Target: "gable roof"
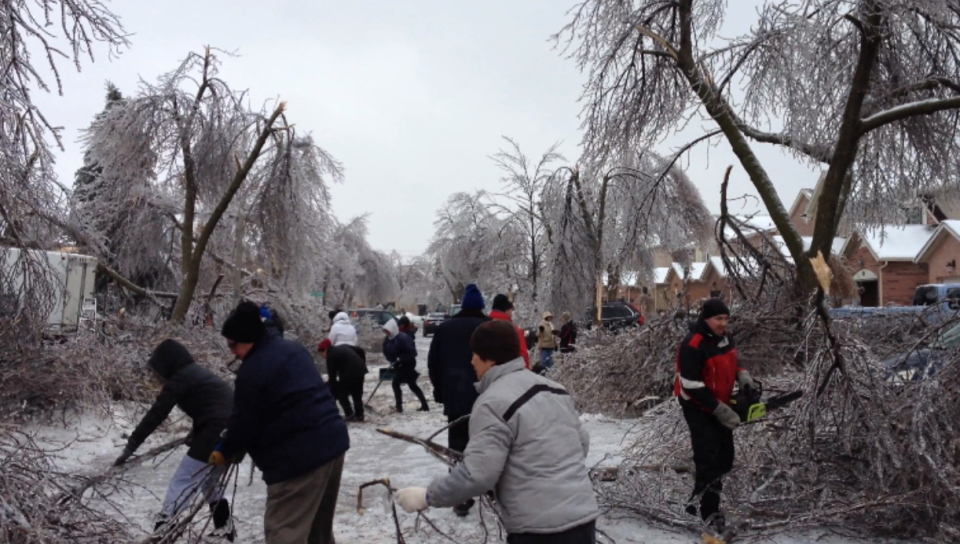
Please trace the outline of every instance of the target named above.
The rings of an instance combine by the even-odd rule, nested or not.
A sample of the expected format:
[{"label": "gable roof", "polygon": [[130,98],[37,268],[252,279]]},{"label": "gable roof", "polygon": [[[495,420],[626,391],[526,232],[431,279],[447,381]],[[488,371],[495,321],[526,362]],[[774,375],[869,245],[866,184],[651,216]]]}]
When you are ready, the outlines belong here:
[{"label": "gable roof", "polygon": [[[689,265],[689,280],[694,281],[700,281],[702,278],[703,272],[708,263],[704,262],[694,262]],[[674,261],[667,270],[667,272],[664,283],[667,283],[672,273],[680,279],[684,279],[684,266]]]},{"label": "gable roof", "polygon": [[654,269],[654,284],[663,284],[667,283],[667,277],[669,270],[670,272],[671,267],[658,267]]},{"label": "gable roof", "polygon": [[910,262],[915,261],[921,251],[935,234],[937,227],[922,225],[903,225],[871,229],[858,229],[859,236],[878,262],[893,261]]},{"label": "gable roof", "polygon": [[[753,214],[755,215],[732,216],[732,218],[744,226],[752,230],[756,230],[762,232],[768,232],[778,230],[770,215],[765,215]],[[750,236],[749,232],[745,233],[745,235]]]},{"label": "gable roof", "polygon": [[806,215],[811,201],[813,196],[813,190],[804,188],[799,191],[792,205],[789,210],[789,215],[792,217],[798,210],[805,198],[807,203],[803,210],[803,215]]},{"label": "gable roof", "polygon": [[917,254],[914,261],[919,263],[927,259],[939,242],[947,237],[951,236],[960,241],[960,220],[953,220],[949,219],[940,222],[939,226],[934,233],[924,245]]}]

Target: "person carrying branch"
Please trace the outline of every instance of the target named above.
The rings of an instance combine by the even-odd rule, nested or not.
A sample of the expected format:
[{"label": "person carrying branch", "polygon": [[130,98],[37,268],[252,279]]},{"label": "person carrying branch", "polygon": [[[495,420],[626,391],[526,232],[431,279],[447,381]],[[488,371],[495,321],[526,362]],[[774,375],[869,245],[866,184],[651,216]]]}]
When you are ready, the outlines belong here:
[{"label": "person carrying branch", "polygon": [[413,337],[406,333],[400,332],[397,322],[393,318],[383,326],[385,337],[382,348],[383,354],[394,370],[394,377],[392,383],[396,404],[396,412],[403,413],[401,384],[406,384],[419,400],[421,404],[420,411],[429,411],[429,406],[423,392],[417,384],[419,374],[416,370],[417,360],[417,351]]},{"label": "person carrying branch", "polygon": [[409,487],[398,491],[396,501],[407,513],[419,512],[431,507],[453,507],[492,490],[511,544],[594,544],[596,536],[595,521],[600,513],[586,465],[590,437],[581,425],[573,400],[561,385],[526,370],[515,328],[506,321],[490,321],[479,326],[471,337],[472,363],[479,382],[476,387],[480,394],[473,407],[469,423],[470,440],[461,463],[446,476],[434,480],[428,487]]},{"label": "person carrying branch", "polygon": [[229,418],[233,401],[233,390],[225,381],[196,363],[186,347],[173,339],[166,339],[157,346],[148,361],[148,367],[163,381],[163,387],[155,402],[131,434],[121,455],[116,459],[114,466],[122,466],[152,433],[165,421],[176,405],[194,422],[187,439],[188,449],[169,484],[160,514],[156,518],[154,531],[161,531],[169,521],[190,506],[195,493],[202,492],[209,506],[213,519],[214,530],[211,536],[221,537],[233,543],[235,532],[228,501],[224,496],[224,489],[218,483],[223,469],[205,469],[208,458],[216,446]]},{"label": "person carrying branch", "polygon": [[333,525],[345,455],[350,446],[347,427],[309,352],[300,344],[267,332],[256,304],[242,301],[225,321],[221,332],[232,354],[242,361],[237,374],[234,404],[224,437],[210,456],[209,463],[218,467],[237,461],[240,452],[246,451],[260,470],[267,489],[264,529],[266,544],[334,544]]},{"label": "person carrying branch", "polygon": [[686,510],[692,515],[700,514],[701,518],[719,532],[724,531],[725,519],[719,508],[723,476],[732,469],[734,458],[733,430],[740,424],[740,417],[729,405],[733,393],[734,385],[756,387],[749,373],[738,365],[738,357],[733,338],[727,334],[729,310],[721,299],[711,298],[704,303],[698,319],[680,345],[678,353],[675,393],[690,431],[696,472],[694,489]]}]

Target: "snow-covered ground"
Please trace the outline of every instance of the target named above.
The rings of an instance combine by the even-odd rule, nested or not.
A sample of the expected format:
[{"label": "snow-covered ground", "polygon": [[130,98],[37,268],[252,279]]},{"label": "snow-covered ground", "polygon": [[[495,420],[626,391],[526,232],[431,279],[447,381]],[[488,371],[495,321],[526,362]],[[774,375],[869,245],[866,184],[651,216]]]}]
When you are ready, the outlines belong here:
[{"label": "snow-covered ground", "polygon": [[[406,411],[402,414],[392,413],[393,397],[389,384],[382,384],[373,401],[374,410],[367,410],[367,423],[350,425],[351,447],[346,458],[336,522],[336,536],[340,543],[396,543],[392,517],[383,506],[382,487],[371,488],[364,498],[365,513],[361,515],[357,509],[358,485],[380,478],[390,478],[393,486],[424,485],[446,472],[445,467],[421,447],[378,434],[375,429],[384,427],[426,438],[446,425],[440,406],[427,413],[416,412],[417,400],[404,388]],[[53,450],[52,456],[63,471],[94,475],[105,471],[121,451],[126,440],[121,435],[132,430],[144,407],[116,406],[112,416],[90,412],[76,416],[66,424],[34,426],[33,430],[40,441]],[[111,499],[119,511],[102,502],[98,504],[118,517],[125,518],[146,536],[152,527],[152,517],[159,507],[168,482],[187,448],[180,448],[170,455],[128,470],[125,475],[127,482]],[[267,489],[257,473],[250,482],[250,460],[242,465],[234,504],[239,543],[263,543],[262,520]],[[585,415],[581,418],[591,435],[590,465],[613,465],[623,444],[627,443],[636,422]],[[677,533],[651,527],[641,521],[600,519],[599,526],[618,543],[687,543],[700,541],[699,535],[686,532]],[[458,518],[448,509],[427,513],[441,530],[464,543],[485,542],[476,511],[466,518]],[[173,416],[170,424],[164,426],[141,447],[141,453],[184,435],[190,426],[186,418]],[[409,542],[435,543],[450,542],[426,526],[414,528],[414,518],[401,512],[400,521]],[[802,542],[850,543],[854,540],[811,534],[773,537],[764,541],[791,544]],[[417,337],[422,369],[421,385],[432,399],[425,362],[430,340]],[[368,396],[376,385],[376,369],[371,369],[366,386]],[[445,434],[435,439],[445,445]]]}]

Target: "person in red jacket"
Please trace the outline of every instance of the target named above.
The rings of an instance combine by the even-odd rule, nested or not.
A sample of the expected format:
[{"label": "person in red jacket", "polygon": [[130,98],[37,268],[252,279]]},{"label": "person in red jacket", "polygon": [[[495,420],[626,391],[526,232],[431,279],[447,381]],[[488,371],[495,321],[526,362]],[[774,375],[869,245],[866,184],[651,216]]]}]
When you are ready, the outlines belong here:
[{"label": "person in red jacket", "polygon": [[[500,320],[512,323],[513,311],[513,304],[505,294],[497,294],[493,300],[492,309],[489,317],[494,320]],[[530,369],[529,354],[525,334],[521,328],[514,326],[520,341],[521,355],[524,360],[526,368]]]},{"label": "person in red jacket", "polygon": [[699,514],[703,520],[720,532],[724,530],[725,521],[719,507],[723,476],[732,469],[734,458],[733,430],[740,424],[740,418],[729,405],[735,385],[756,387],[749,373],[738,365],[738,357],[733,338],[727,334],[727,324],[730,311],[720,299],[711,298],[704,303],[698,319],[680,345],[678,353],[675,392],[690,431],[696,472],[694,490],[686,510],[690,515],[696,515],[698,511],[696,500],[699,496]]}]

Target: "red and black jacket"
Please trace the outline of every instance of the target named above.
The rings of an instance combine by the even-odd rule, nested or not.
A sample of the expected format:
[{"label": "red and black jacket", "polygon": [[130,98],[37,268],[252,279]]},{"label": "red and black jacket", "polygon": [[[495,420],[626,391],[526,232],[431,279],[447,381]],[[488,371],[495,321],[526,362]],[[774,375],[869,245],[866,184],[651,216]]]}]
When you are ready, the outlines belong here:
[{"label": "red and black jacket", "polygon": [[698,321],[681,343],[677,359],[677,375],[674,394],[684,400],[696,403],[706,411],[712,412],[720,402],[729,404],[739,369],[737,351],[732,337],[728,335],[721,336],[714,334],[706,323]]}]

